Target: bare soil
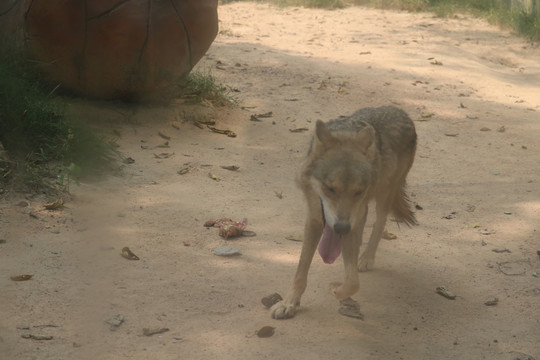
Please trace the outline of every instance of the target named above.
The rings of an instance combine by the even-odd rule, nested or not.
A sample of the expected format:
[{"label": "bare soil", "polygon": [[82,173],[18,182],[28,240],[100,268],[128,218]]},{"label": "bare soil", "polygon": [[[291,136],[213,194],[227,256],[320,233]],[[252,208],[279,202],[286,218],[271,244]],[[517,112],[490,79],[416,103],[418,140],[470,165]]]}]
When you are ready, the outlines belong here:
[{"label": "bare soil", "polygon": [[[517,36],[465,15],[445,20],[424,14],[354,8],[331,11],[296,8],[281,9],[262,4],[239,2],[219,7],[221,33],[198,68],[235,89],[241,107],[191,108],[181,103],[164,106],[133,106],[73,100],[71,112],[100,125],[106,132],[119,134],[119,150],[135,160],[116,175],[70,187],[72,193],[63,210],[51,211],[42,208],[47,199],[8,193],[0,201],[0,307],[0,359],[276,359],[540,359],[540,233],[540,183],[538,178],[540,122],[540,48]],[[363,321],[338,314],[339,303],[329,294],[328,283],[342,278],[341,260],[327,266],[316,255],[299,314],[291,320],[273,320],[260,298],[275,292],[286,295],[302,244],[285,238],[302,236],[305,206],[293,178],[306,151],[315,122],[349,114],[361,107],[391,105],[402,107],[416,122],[420,145],[408,181],[420,225],[411,229],[391,223],[387,227],[398,239],[382,241],[374,271],[360,274],[361,288],[355,297],[365,317]],[[204,228],[205,220],[221,218],[248,219],[248,227],[256,236],[223,240],[215,228]],[[233,130],[235,138],[195,127],[193,120],[214,119],[216,128]],[[242,256],[216,257],[212,251],[221,247],[239,248]],[[273,336],[261,338],[254,333],[264,326],[276,327]],[[435,292],[441,284],[458,296],[452,301]],[[141,260],[123,259],[120,251],[127,245]],[[143,328],[168,328],[166,332],[150,336],[143,335]],[[33,274],[29,281],[11,281],[10,276]],[[254,122],[250,116],[269,112],[273,115]],[[52,336],[51,340],[24,339],[26,335]],[[222,169],[229,164],[239,166],[237,171]],[[123,317],[117,326],[106,323]],[[484,303],[497,297],[494,307]]]}]

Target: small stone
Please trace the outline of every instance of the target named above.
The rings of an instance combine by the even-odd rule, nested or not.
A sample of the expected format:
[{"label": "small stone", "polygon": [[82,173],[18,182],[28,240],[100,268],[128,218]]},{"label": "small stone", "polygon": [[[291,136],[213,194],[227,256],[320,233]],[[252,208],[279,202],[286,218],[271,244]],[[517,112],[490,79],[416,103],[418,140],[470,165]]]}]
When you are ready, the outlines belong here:
[{"label": "small stone", "polygon": [[214,255],[219,256],[224,256],[228,257],[231,256],[235,256],[242,255],[241,251],[239,249],[229,248],[218,248],[213,251]]},{"label": "small stone", "polygon": [[124,316],[119,314],[114,314],[116,315],[113,315],[105,321],[110,327],[110,330],[113,331],[117,330],[117,329],[124,321]]},{"label": "small stone", "polygon": [[489,300],[484,303],[487,306],[494,306],[498,304],[499,299],[496,297],[493,298]]}]

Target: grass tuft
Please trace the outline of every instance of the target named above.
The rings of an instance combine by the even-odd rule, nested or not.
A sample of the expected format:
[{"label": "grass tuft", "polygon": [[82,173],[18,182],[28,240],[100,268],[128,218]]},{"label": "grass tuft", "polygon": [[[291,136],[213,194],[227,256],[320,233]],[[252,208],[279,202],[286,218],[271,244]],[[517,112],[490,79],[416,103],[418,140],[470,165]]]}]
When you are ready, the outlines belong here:
[{"label": "grass tuft", "polygon": [[237,104],[237,100],[233,95],[233,90],[219,83],[214,76],[209,73],[205,73],[194,71],[189,74],[181,85],[181,97],[193,100],[193,101],[198,103],[208,101],[216,105],[221,106],[229,104]]},{"label": "grass tuft", "polygon": [[118,155],[105,139],[97,134],[87,125],[68,119],[65,113],[66,105],[54,95],[56,87],[45,85],[39,81],[39,72],[38,65],[27,60],[23,52],[2,40],[0,58],[0,143],[8,154],[0,160],[0,181],[5,185],[10,180],[22,188],[29,187],[33,190],[49,186],[48,180],[55,179],[60,168],[74,163],[82,170],[81,175],[92,174],[107,167]]}]

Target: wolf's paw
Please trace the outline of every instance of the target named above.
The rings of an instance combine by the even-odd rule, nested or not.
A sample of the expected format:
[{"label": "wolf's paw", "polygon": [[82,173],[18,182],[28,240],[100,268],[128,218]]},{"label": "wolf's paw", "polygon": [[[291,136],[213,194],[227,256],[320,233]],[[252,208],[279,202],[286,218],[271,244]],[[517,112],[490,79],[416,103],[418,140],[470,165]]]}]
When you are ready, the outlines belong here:
[{"label": "wolf's paw", "polygon": [[272,306],[270,310],[271,312],[271,317],[275,319],[284,319],[291,318],[295,315],[297,306],[296,304],[283,301],[280,301]]},{"label": "wolf's paw", "polygon": [[372,270],[374,266],[375,260],[374,262],[374,258],[369,258],[369,259],[365,256],[362,255],[359,259],[358,262],[358,270],[361,272],[366,272]]},{"label": "wolf's paw", "polygon": [[338,300],[342,300],[348,298],[357,292],[359,287],[357,283],[355,285],[354,283],[348,284],[343,284],[339,282],[334,282],[330,283],[330,290]]}]

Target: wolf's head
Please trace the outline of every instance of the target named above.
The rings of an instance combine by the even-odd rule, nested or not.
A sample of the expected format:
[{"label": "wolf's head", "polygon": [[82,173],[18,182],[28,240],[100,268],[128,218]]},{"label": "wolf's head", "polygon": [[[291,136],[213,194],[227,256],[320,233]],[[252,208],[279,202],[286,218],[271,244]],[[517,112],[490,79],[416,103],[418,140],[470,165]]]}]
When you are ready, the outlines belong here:
[{"label": "wolf's head", "polygon": [[325,223],[325,227],[321,246],[327,248],[324,255],[319,248],[325,262],[333,262],[340,252],[339,239],[348,233],[363,221],[367,204],[371,196],[371,187],[374,171],[372,164],[376,159],[375,131],[371,126],[366,124],[361,129],[341,130],[332,131],[321,121],[317,121],[315,135],[310,155],[311,163],[309,167],[309,180],[312,187],[320,199]]}]

